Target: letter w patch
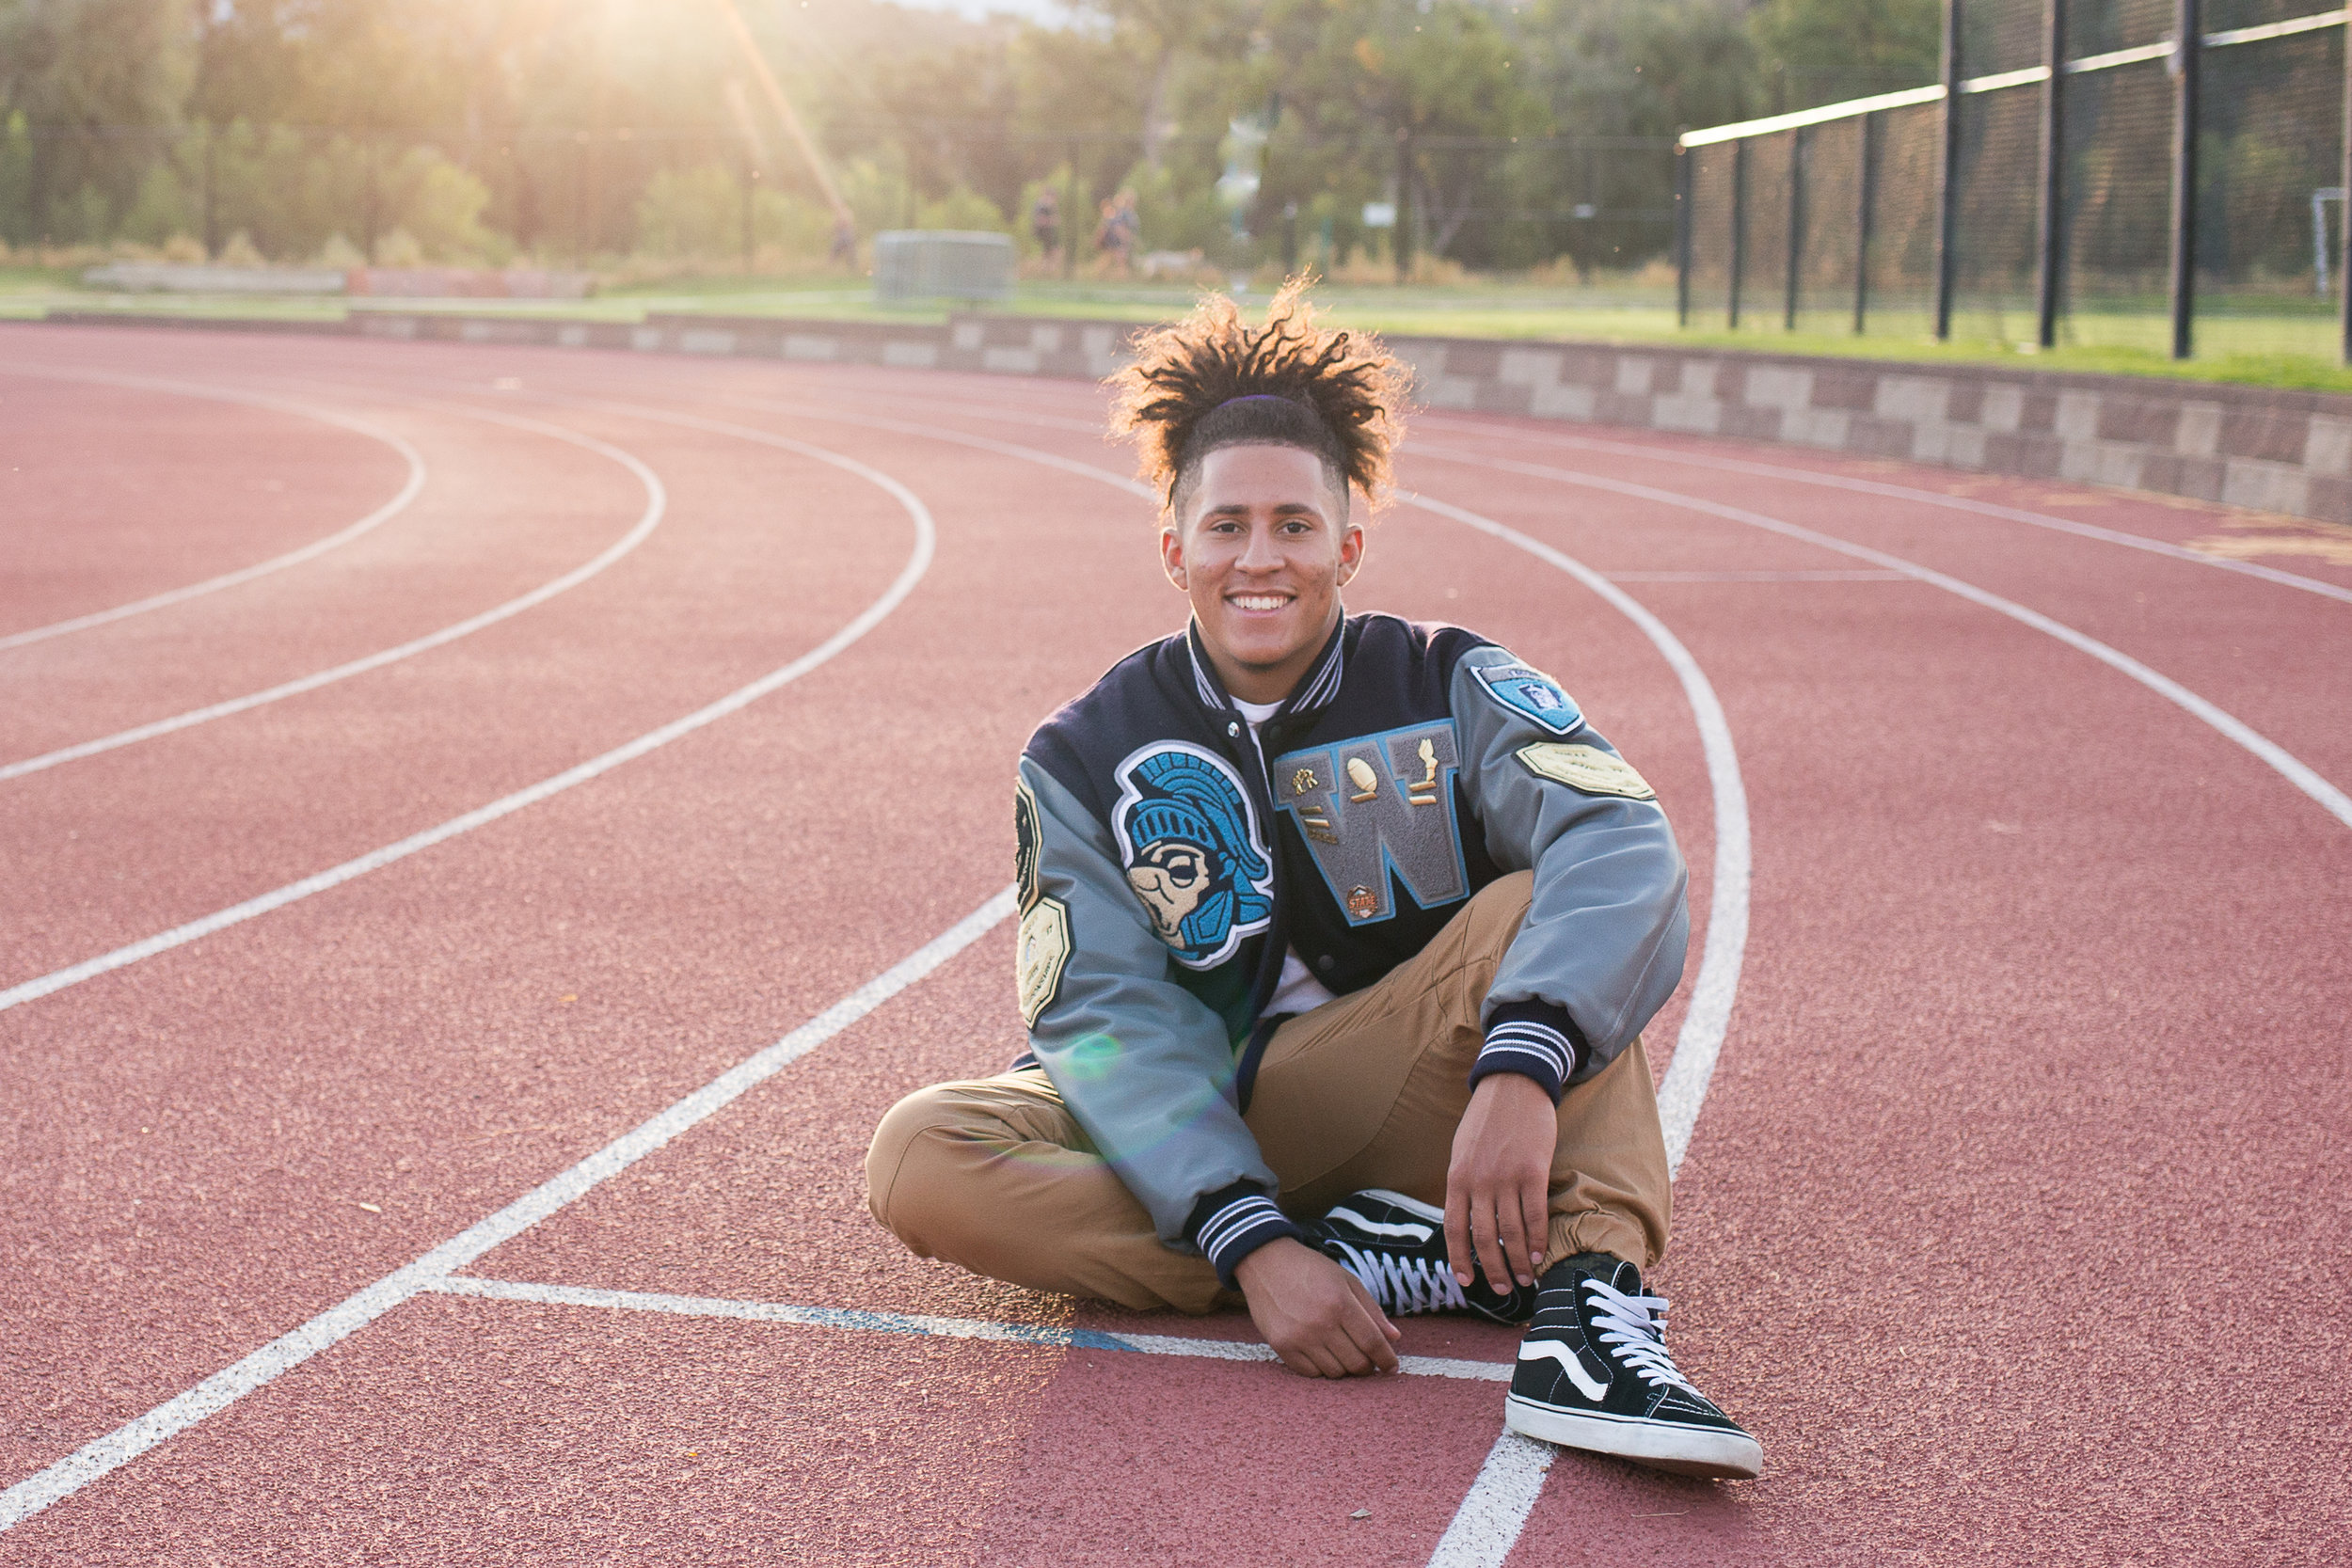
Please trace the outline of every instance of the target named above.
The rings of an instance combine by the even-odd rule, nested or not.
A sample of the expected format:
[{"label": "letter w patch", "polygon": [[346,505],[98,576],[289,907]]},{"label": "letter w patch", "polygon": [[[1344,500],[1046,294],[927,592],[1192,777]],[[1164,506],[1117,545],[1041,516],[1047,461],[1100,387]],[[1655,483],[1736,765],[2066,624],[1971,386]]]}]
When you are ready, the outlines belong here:
[{"label": "letter w patch", "polygon": [[1270,768],[1276,801],[1298,828],[1332,895],[1352,927],[1393,918],[1392,873],[1423,911],[1466,898],[1469,890],[1453,785],[1459,760],[1454,725],[1451,720],[1354,738],[1331,747],[1292,752],[1277,759]]}]

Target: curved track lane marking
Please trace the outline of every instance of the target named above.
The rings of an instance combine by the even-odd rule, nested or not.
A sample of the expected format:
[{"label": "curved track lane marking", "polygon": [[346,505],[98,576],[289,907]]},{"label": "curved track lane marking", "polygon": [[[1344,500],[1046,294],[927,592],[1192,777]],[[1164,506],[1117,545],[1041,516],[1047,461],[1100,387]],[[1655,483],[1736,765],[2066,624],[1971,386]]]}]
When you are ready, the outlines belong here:
[{"label": "curved track lane marking", "polygon": [[[694,1297],[503,1280],[473,1275],[449,1276],[424,1288],[439,1293],[490,1300],[725,1319],[858,1332],[956,1338],[1247,1362],[1277,1363],[1277,1354],[1265,1343],[1189,1336],[1114,1334],[1099,1330],[724,1298]],[[1513,1374],[1513,1363],[1400,1354],[1399,1370],[1406,1374],[1507,1383]]]},{"label": "curved track lane marking", "polygon": [[[1749,925],[1752,846],[1747,799],[1733,740],[1720,700],[1690,650],[1654,613],[1591,567],[1539,541],[1474,512],[1406,492],[1400,499],[1502,540],[1570,575],[1629,619],[1648,638],[1680,681],[1700,734],[1714,805],[1714,856],[1707,934],[1685,1018],[1658,1098],[1671,1175],[1678,1174],[1719,1058],[1738,990]],[[1558,1449],[1503,1430],[1429,1560],[1431,1568],[1500,1568],[1525,1527]]]},{"label": "curved track lane marking", "polygon": [[2061,622],[1961,579],[1902,558],[1758,513],[1658,487],[1514,460],[1422,449],[1422,455],[1614,493],[1718,517],[1780,534],[1897,572],[2020,622],[2105,663],[2186,711],[2266,764],[2345,826],[2352,827],[2352,799],[2309,766],[2219,706],[2128,655]]},{"label": "curved track lane marking", "polygon": [[898,606],[927,572],[935,553],[936,527],[927,506],[900,482],[855,459],[781,436],[762,436],[765,441],[866,478],[899,502],[915,525],[915,545],[905,566],[882,595],[817,648],[775,671],[695,711],[552,777],[381,848],[151,937],[0,991],[0,1011],[11,1008],[252,919],[348,881],[550,798],[728,716],[823,664],[852,644]]},{"label": "curved track lane marking", "polygon": [[268,396],[157,379],[0,366],[0,373],[154,391],[267,408],[342,428],[386,444],[408,464],[407,479],[392,499],[344,529],[285,554],[220,576],[116,607],[0,637],[0,652],[174,605],[307,562],[360,537],[408,507],[426,483],[427,467],[421,453],[402,436],[356,418]]},{"label": "curved track lane marking", "polygon": [[514,599],[409,641],[256,692],[194,709],[110,735],[0,766],[0,783],[300,695],[436,649],[534,608],[596,576],[631,552],[661,524],[667,510],[667,489],[652,468],[625,449],[563,427],[519,417],[457,405],[447,405],[463,416],[553,437],[614,461],[637,478],[646,494],[645,509],[626,534],[591,560]]},{"label": "curved track lane marking", "polygon": [[1752,845],[1747,796],[1728,722],[1717,694],[1689,649],[1654,613],[1590,566],[1526,534],[1475,513],[1417,494],[1404,493],[1400,499],[1504,541],[1574,578],[1636,625],[1679,680],[1700,735],[1714,804],[1714,851],[1708,926],[1699,966],[1674,1053],[1658,1095],[1671,1174],[1678,1172],[1712,1077],[1736,1000],[1749,923]]},{"label": "curved track lane marking", "polygon": [[[2228,571],[2352,604],[2352,589],[2255,563],[2211,556],[2163,541],[2031,511],[1925,489],[1754,461],[1684,451],[1676,449],[1543,431],[1497,426],[1424,411],[1419,417],[1418,427],[1444,429],[1498,440],[1521,440],[1575,450],[1599,451],[1834,488],[1963,511],[2136,549],[2197,565]],[[1095,431],[1096,425],[1041,413],[1014,411],[977,404],[933,402],[930,405],[979,419],[1047,428]],[[848,395],[882,402],[916,403],[925,401],[907,395],[852,388]],[[1441,449],[1417,444],[1413,450],[1425,455],[1441,455]],[[1477,460],[1474,453],[1443,453],[1465,461]]]},{"label": "curved track lane marking", "polygon": [[1008,886],[944,933],[771,1045],[581,1161],[465,1230],[187,1390],[0,1493],[0,1532],[82,1489],[341,1341],[421,1292],[440,1289],[451,1274],[580,1197],[598,1184],[652,1153],[923,978],[1012,914],[1015,890]]},{"label": "curved track lane marking", "polygon": [[[1496,439],[1525,439],[1540,445],[1603,452],[1839,489],[1977,514],[2127,547],[2210,568],[2235,573],[2352,604],[2352,589],[2259,564],[2211,556],[2166,542],[2030,511],[1924,489],[1753,461],[1684,451],[1675,449],[1542,431],[1520,431],[1439,417],[1438,427]],[[1422,455],[1449,456],[1460,461],[1480,461],[1476,454],[1421,446],[1414,449]]]}]

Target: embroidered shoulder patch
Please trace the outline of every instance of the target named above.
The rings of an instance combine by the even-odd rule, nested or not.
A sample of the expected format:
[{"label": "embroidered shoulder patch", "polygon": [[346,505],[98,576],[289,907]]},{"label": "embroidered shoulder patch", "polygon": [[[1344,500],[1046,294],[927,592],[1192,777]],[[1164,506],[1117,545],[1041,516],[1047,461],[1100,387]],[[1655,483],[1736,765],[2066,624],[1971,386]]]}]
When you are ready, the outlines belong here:
[{"label": "embroidered shoulder patch", "polygon": [[1567,736],[1583,726],[1582,717],[1573,702],[1554,680],[1523,662],[1472,666],[1472,673],[1497,704],[1555,734]]},{"label": "embroidered shoulder patch", "polygon": [[1585,794],[1648,801],[1656,800],[1655,792],[1629,763],[1597,747],[1580,744],[1538,743],[1521,749],[1515,754],[1534,775],[1558,782]]},{"label": "embroidered shoulder patch", "polygon": [[1026,1025],[1031,1028],[1057,999],[1073,946],[1068,908],[1058,899],[1045,896],[1034,904],[1022,917],[1018,930],[1016,969],[1019,1004]]},{"label": "embroidered shoulder patch", "polygon": [[1018,908],[1025,913],[1037,903],[1040,895],[1039,867],[1042,836],[1039,806],[1029,786],[1024,782],[1016,785],[1016,883],[1018,891]]}]

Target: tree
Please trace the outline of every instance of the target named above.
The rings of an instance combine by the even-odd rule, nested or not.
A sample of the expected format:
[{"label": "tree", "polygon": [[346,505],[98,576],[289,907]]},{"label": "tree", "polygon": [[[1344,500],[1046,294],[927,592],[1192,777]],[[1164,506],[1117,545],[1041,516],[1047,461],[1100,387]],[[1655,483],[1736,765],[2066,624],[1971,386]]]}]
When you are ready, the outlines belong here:
[{"label": "tree", "polygon": [[[1392,241],[1399,277],[1407,277],[1415,249],[1446,255],[1481,202],[1493,198],[1495,160],[1478,142],[1543,131],[1542,104],[1525,84],[1513,44],[1486,8],[1463,0],[1279,0],[1268,16],[1278,66],[1271,73],[1286,109],[1298,112],[1297,138],[1319,155],[1306,161],[1326,187],[1368,195],[1386,187],[1399,206]],[[1279,136],[1269,150],[1269,166],[1280,169],[1285,150]]]},{"label": "tree", "polygon": [[1931,83],[1937,79],[1941,56],[1942,0],[1767,0],[1751,13],[1750,26],[1758,50],[1761,78],[1775,111],[1791,110]]},{"label": "tree", "polygon": [[146,170],[167,150],[192,79],[196,39],[191,0],[0,0],[0,124],[20,114],[32,131],[22,208],[6,237],[13,241],[50,239],[67,242],[105,239],[137,197]]},{"label": "tree", "polygon": [[1674,136],[1683,130],[1737,120],[1754,112],[1755,50],[1735,7],[1719,0],[1543,0],[1518,21],[1530,85],[1547,104],[1552,134],[1565,142],[1518,177],[1528,205],[1544,204],[1556,214],[1590,210],[1591,217],[1550,220],[1546,226],[1544,254],[1566,253],[1584,273],[1597,266],[1634,264],[1664,249],[1671,238]]}]

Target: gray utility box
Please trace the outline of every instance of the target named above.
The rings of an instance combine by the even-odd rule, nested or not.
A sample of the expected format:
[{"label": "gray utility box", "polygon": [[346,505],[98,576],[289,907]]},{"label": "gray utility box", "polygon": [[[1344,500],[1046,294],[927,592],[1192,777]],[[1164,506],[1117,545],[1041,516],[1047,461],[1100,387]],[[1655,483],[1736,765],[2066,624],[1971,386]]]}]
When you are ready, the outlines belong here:
[{"label": "gray utility box", "polygon": [[901,230],[878,233],[874,246],[874,279],[876,299],[886,302],[930,298],[963,300],[999,300],[1010,294],[1015,254],[1010,236],[992,231]]}]

